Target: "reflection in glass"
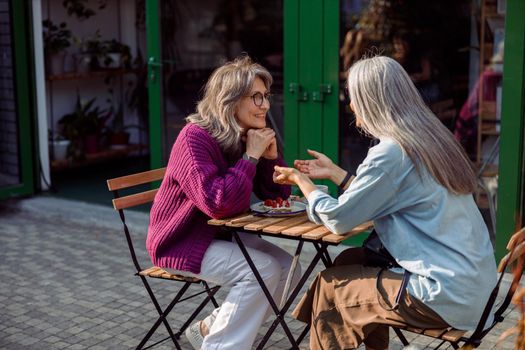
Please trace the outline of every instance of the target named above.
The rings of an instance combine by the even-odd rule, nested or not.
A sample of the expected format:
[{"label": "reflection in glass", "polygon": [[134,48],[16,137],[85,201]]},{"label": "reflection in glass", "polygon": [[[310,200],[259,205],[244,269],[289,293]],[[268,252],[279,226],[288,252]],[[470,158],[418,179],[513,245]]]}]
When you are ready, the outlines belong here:
[{"label": "reflection in glass", "polygon": [[195,110],[196,103],[201,97],[202,88],[212,71],[217,67],[243,53],[249,54],[254,60],[267,68],[275,79],[271,89],[274,96],[271,102],[271,110],[268,116],[268,122],[282,137],[283,123],[282,111],[283,107],[282,94],[283,60],[282,36],[282,0],[256,0],[248,1],[226,0],[220,1],[208,0],[161,1],[161,32],[162,40],[164,124],[164,155],[167,156],[178,133],[185,124],[184,118]]},{"label": "reflection in glass", "polygon": [[502,76],[505,9],[497,6],[501,1],[487,0],[474,1],[466,0],[423,1],[411,0],[341,0],[340,52],[340,80],[341,84],[340,109],[340,164],[349,171],[355,172],[358,165],[366,155],[371,141],[352,126],[353,117],[348,106],[349,101],[344,92],[346,73],[349,67],[364,55],[382,54],[396,59],[407,71],[426,104],[434,113],[454,134],[472,160],[478,165],[481,193],[476,196],[480,207],[489,207],[492,224],[495,218],[495,198],[497,190],[497,179],[500,111],[502,90],[501,81]]},{"label": "reflection in glass", "polygon": [[[341,89],[344,85],[347,71],[351,64],[365,55],[369,56],[379,54],[390,56],[398,61],[409,74],[422,97],[429,107],[444,124],[452,130],[457,111],[468,95],[468,82],[470,53],[465,48],[470,47],[470,1],[434,1],[424,2],[413,0],[342,0],[341,5],[340,63],[341,71]],[[342,95],[341,100],[340,135],[343,142],[340,152],[342,165],[346,163],[349,170],[354,171],[366,154],[370,141],[349,125],[353,118]]]}]

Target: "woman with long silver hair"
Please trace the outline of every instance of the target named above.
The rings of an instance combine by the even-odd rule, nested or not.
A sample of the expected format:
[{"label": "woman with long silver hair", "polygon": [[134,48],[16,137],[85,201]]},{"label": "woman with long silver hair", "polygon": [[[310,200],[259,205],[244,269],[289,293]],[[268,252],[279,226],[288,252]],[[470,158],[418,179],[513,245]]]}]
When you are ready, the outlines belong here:
[{"label": "woman with long silver hair", "polygon": [[[190,326],[185,333],[194,349],[250,349],[261,324],[270,313],[268,302],[238,246],[226,237],[220,237],[219,229],[206,224],[208,219],[229,217],[248,210],[252,191],[261,199],[281,197],[286,199],[290,194],[290,186],[276,184],[273,179],[275,165],[285,165],[279,155],[274,131],[266,126],[266,115],[270,107],[269,97],[272,78],[267,70],[245,55],[214,70],[206,85],[202,100],[198,103],[196,112],[187,118],[187,124],[180,132],[173,146],[163,181],[153,203],[146,245],[153,263],[171,273],[198,278],[218,285],[231,287],[222,305],[201,321]],[[284,250],[254,235],[240,234],[254,262],[275,300],[280,300],[292,259]],[[297,283],[300,272],[298,268],[294,282]]]},{"label": "woman with long silver hair", "polygon": [[[311,324],[310,349],[355,349],[363,342],[368,350],[388,349],[389,335],[388,326],[408,325],[419,328],[441,328],[449,326],[466,330],[475,329],[483,311],[483,307],[496,282],[496,265],[487,228],[472,196],[476,186],[475,173],[464,151],[451,134],[425,104],[407,73],[394,59],[378,56],[360,60],[349,69],[347,81],[351,107],[356,117],[356,126],[380,142],[370,150],[353,177],[323,154],[310,150],[313,160],[295,160],[295,168],[276,167],[279,184],[297,184],[308,199],[308,213],[311,220],[323,224],[336,234],[341,234],[366,221],[373,220],[376,233],[383,246],[392,257],[390,267],[380,266],[371,260],[372,255],[365,248],[351,248],[340,254],[332,267],[320,273],[293,313],[296,318]],[[331,180],[345,191],[340,197],[334,198],[316,189],[310,178]]]}]

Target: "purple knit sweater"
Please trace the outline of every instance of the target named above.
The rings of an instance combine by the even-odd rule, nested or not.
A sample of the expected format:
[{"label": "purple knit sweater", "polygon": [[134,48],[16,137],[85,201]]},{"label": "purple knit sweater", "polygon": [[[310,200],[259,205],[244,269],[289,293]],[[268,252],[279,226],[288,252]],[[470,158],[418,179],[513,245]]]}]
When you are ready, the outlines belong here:
[{"label": "purple knit sweater", "polygon": [[281,197],[286,198],[290,195],[290,187],[275,184],[272,179],[274,165],[285,165],[281,158],[273,161],[261,158],[257,166],[248,161],[240,159],[233,165],[229,167],[223,153],[215,139],[199,126],[190,123],[183,128],[173,146],[164,179],[154,200],[150,215],[150,221],[146,246],[154,265],[179,270],[199,273],[203,257],[205,252],[218,231],[218,227],[207,225],[209,218],[224,218],[246,211],[249,207],[251,190],[261,199]]}]

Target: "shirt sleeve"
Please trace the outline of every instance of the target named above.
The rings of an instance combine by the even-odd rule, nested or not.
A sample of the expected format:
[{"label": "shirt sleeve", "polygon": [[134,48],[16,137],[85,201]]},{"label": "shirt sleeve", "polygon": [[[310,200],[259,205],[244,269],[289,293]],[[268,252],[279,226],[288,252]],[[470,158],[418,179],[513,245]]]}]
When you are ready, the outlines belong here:
[{"label": "shirt sleeve", "polygon": [[317,224],[323,224],[332,232],[338,234],[343,234],[349,231],[361,223],[381,217],[388,214],[393,206],[396,190],[394,183],[386,172],[373,164],[362,164],[359,168],[356,177],[345,192],[338,198],[336,199],[318,190],[311,192],[308,196],[308,206],[307,210],[309,218]]}]

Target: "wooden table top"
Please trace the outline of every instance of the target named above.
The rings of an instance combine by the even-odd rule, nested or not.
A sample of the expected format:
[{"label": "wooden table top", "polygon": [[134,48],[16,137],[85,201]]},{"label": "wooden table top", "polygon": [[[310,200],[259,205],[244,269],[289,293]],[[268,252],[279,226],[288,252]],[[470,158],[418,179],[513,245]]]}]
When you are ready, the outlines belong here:
[{"label": "wooden table top", "polygon": [[294,216],[274,217],[268,217],[256,216],[249,213],[244,213],[231,218],[219,219],[209,219],[208,224],[216,226],[223,226],[233,228],[238,228],[244,231],[262,232],[272,236],[281,236],[284,238],[301,238],[312,241],[321,241],[335,246],[350,237],[358,234],[369,229],[373,226],[373,222],[366,222],[356,227],[343,235],[332,234],[325,226],[316,224],[310,221],[305,213]]}]

